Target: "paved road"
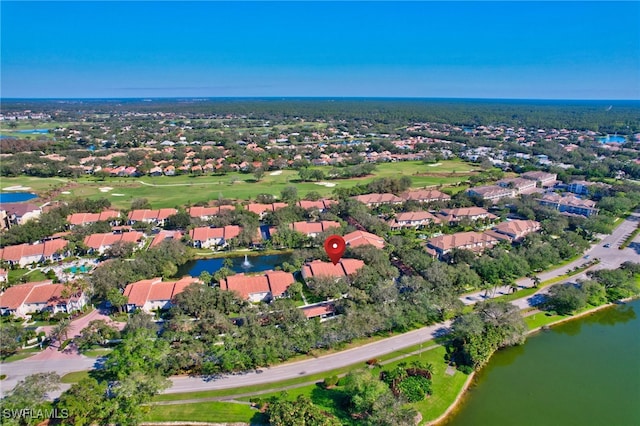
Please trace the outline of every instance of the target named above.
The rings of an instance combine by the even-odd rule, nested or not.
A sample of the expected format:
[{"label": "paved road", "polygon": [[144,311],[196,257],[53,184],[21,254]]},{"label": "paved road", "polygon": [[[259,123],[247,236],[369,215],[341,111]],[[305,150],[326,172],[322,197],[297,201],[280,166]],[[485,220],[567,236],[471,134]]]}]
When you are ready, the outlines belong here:
[{"label": "paved road", "polygon": [[[331,370],[377,357],[396,350],[422,343],[447,330],[449,323],[445,323],[423,328],[368,344],[364,346],[316,358],[263,369],[261,373],[253,372],[241,375],[233,375],[207,380],[202,378],[180,377],[172,377],[173,386],[165,393],[175,393],[229,388],[273,382]],[[0,371],[10,377],[0,382],[0,394],[14,387],[18,380],[36,372],[56,371],[61,375],[74,371],[88,370],[94,366],[95,360],[77,355],[69,358],[41,361],[28,359],[0,365]],[[636,212],[619,226],[612,235],[606,237],[586,253],[591,257],[602,259],[597,268],[614,268],[628,260],[640,262],[640,236],[636,237],[633,244],[624,250],[618,250],[619,244],[623,242],[627,235],[634,230],[640,220],[640,212]],[[584,263],[584,258],[556,270],[539,274],[541,280],[547,280],[563,274],[568,270]],[[523,309],[535,301],[536,295],[512,302]],[[522,279],[519,284],[528,286],[532,284],[529,279]],[[612,244],[610,248],[602,247],[608,243]],[[543,293],[548,289],[542,289],[539,293]],[[580,274],[572,279],[581,278]],[[470,299],[464,299],[467,304]],[[474,296],[480,298],[479,293]]]},{"label": "paved road", "polygon": [[[538,274],[541,281],[545,281],[567,273],[568,271],[584,264],[589,260],[599,258],[600,263],[588,269],[615,269],[621,264],[626,261],[640,262],[640,235],[635,238],[633,243],[623,250],[617,249],[620,245],[636,228],[640,220],[640,211],[633,213],[617,227],[611,235],[603,235],[601,240],[584,253],[584,256],[560,268]],[[486,299],[485,291],[478,291],[461,297],[460,299],[467,305]],[[507,286],[496,288],[495,293],[489,295],[492,297],[497,297],[505,294],[509,294],[512,290]],[[525,288],[533,286],[532,280],[528,278],[524,278],[517,281],[518,287]],[[587,277],[584,275],[580,275],[570,278],[574,280]],[[610,247],[603,247],[606,245],[610,245]]]}]

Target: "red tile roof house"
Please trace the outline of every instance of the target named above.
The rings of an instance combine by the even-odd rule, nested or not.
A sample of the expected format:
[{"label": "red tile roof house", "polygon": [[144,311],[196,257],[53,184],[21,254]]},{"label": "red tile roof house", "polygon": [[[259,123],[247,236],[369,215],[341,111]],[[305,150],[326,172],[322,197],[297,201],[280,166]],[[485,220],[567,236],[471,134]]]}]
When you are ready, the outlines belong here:
[{"label": "red tile roof house", "polygon": [[153,248],[161,244],[165,241],[173,239],[181,240],[183,236],[182,232],[178,231],[161,230],[158,234],[156,234],[148,248]]},{"label": "red tile roof house", "polygon": [[198,278],[188,276],[175,281],[162,282],[162,278],[154,278],[140,281],[127,285],[123,294],[127,297],[126,312],[132,312],[139,309],[149,313],[157,309],[167,309],[171,307],[171,302],[177,294],[183,292],[185,288],[194,283],[203,284]]},{"label": "red tile roof house", "polygon": [[428,189],[421,189],[417,190],[408,191],[400,195],[402,198],[408,201],[426,202],[441,201],[447,201],[451,199],[449,195],[442,192],[438,190]]},{"label": "red tile roof house", "polygon": [[296,222],[289,224],[289,228],[293,230],[314,238],[321,233],[329,230],[330,229],[335,229],[340,228],[340,224],[335,221],[322,221],[320,222]]},{"label": "red tile roof house", "polygon": [[537,182],[533,180],[526,179],[520,178],[513,178],[509,179],[504,179],[497,182],[499,186],[507,188],[513,188],[517,194],[529,194],[535,192],[537,187]]},{"label": "red tile roof house", "polygon": [[416,211],[414,212],[405,212],[396,214],[395,218],[389,221],[390,229],[399,229],[407,227],[415,228],[427,226],[430,224],[439,224],[441,219],[426,211]]},{"label": "red tile roof house", "polygon": [[297,203],[298,206],[306,210],[317,209],[320,213],[326,210],[332,205],[337,204],[337,201],[333,200],[325,199],[320,199],[322,200],[312,201],[302,200]]},{"label": "red tile roof house", "polygon": [[520,240],[526,236],[541,229],[541,225],[539,222],[532,220],[512,220],[503,222],[493,227],[491,231],[485,231],[490,235],[499,239],[507,239],[510,241],[516,241]]},{"label": "red tile roof house", "polygon": [[141,248],[143,240],[144,234],[138,231],[133,231],[116,234],[112,233],[100,233],[87,236],[84,240],[84,244],[92,251],[102,254],[114,244],[117,242],[128,243],[132,243],[136,244],[138,248]]},{"label": "red tile roof house", "polygon": [[375,207],[386,204],[397,205],[401,204],[405,201],[403,199],[391,193],[386,193],[380,194],[375,193],[371,194],[368,194],[356,196],[352,198],[370,207]]},{"label": "red tile roof house", "polygon": [[189,233],[190,239],[191,237],[193,247],[198,248],[212,248],[225,246],[229,240],[238,236],[243,228],[236,225],[230,225],[221,228],[203,227],[199,227],[192,229]]},{"label": "red tile roof house", "polygon": [[319,317],[321,322],[324,320],[335,316],[335,306],[333,302],[323,302],[319,304],[301,307],[300,309],[307,319],[315,318]]},{"label": "red tile roof house", "polygon": [[230,276],[220,281],[220,286],[221,290],[234,291],[243,299],[254,303],[262,301],[268,301],[275,298],[284,297],[289,286],[295,282],[293,274],[282,271],[274,271],[270,270],[258,275],[246,275],[242,273]]},{"label": "red tile roof house", "polygon": [[377,248],[380,249],[384,248],[385,243],[383,238],[371,233],[363,231],[355,231],[350,233],[343,236],[345,242],[348,247],[356,247],[364,245],[372,245]]},{"label": "red tile roof house", "polygon": [[99,222],[105,221],[109,221],[113,225],[117,225],[118,220],[120,216],[120,212],[113,210],[108,210],[98,213],[77,213],[67,216],[67,221],[71,226],[84,225]]},{"label": "red tile roof house", "polygon": [[475,221],[475,220],[484,219],[494,220],[498,218],[498,217],[490,213],[486,210],[482,208],[478,207],[467,207],[465,208],[447,209],[443,209],[438,213],[438,217],[440,218],[442,222],[447,222],[451,224],[458,222],[464,218]]},{"label": "red tile roof house", "polygon": [[266,212],[272,212],[277,210],[281,208],[287,207],[289,205],[286,203],[275,203],[269,204],[251,203],[246,206],[246,209],[256,214],[262,218]]},{"label": "red tile roof house", "polygon": [[484,233],[472,232],[462,232],[449,235],[444,235],[429,239],[427,243],[427,252],[435,256],[442,256],[454,249],[465,249],[475,251],[483,251],[484,249],[492,247],[498,243],[498,239],[490,235]]},{"label": "red tile roof house", "polygon": [[557,181],[557,173],[548,173],[540,171],[531,171],[522,174],[521,177],[527,179],[533,180],[540,184],[540,186],[546,187],[554,185]]},{"label": "red tile roof house", "polygon": [[0,258],[12,265],[18,265],[21,267],[34,263],[39,263],[47,261],[51,261],[55,262],[63,259],[69,253],[65,250],[69,241],[58,239],[45,241],[41,243],[29,245],[30,244],[24,244],[11,246],[7,246],[0,250]]},{"label": "red tile roof house", "polygon": [[131,225],[139,221],[150,223],[157,226],[164,226],[165,221],[168,217],[177,213],[177,210],[172,208],[166,208],[164,209],[154,210],[146,209],[134,210],[129,213],[128,218],[128,224]]},{"label": "red tile roof house", "polygon": [[63,298],[62,294],[65,287],[63,284],[52,284],[51,280],[40,282],[35,282],[17,285],[10,287],[0,295],[0,314],[5,315],[13,314],[20,317],[26,317],[28,313],[44,311],[49,311],[53,313],[62,312],[68,313],[82,309],[89,301],[88,296],[83,292],[79,292],[67,298]]},{"label": "red tile roof house", "polygon": [[344,278],[355,273],[364,266],[363,260],[346,258],[341,260],[335,265],[331,262],[325,262],[318,260],[306,263],[302,268],[301,272],[303,279],[307,280],[311,278],[322,277],[329,277],[337,279]]},{"label": "red tile roof house", "polygon": [[192,207],[187,210],[191,218],[199,218],[203,220],[207,220],[220,215],[221,212],[227,211],[231,211],[235,210],[235,206],[229,205],[225,205],[217,207],[206,207],[196,206]]}]

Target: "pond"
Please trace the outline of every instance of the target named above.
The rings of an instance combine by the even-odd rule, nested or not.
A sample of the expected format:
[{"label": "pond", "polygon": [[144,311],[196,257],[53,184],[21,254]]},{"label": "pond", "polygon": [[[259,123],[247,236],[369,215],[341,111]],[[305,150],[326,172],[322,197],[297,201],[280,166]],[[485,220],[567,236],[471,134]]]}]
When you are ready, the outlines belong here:
[{"label": "pond", "polygon": [[457,410],[444,424],[450,426],[479,425],[577,425],[586,426],[615,425],[619,426],[640,425],[640,319],[637,314],[640,309],[640,299],[627,304],[605,309],[588,316],[559,325],[529,338],[525,345],[498,351],[476,377],[475,382]]},{"label": "pond", "polygon": [[37,195],[33,193],[23,192],[0,192],[0,203],[7,203],[22,202],[37,198]]},{"label": "pond", "polygon": [[[258,272],[273,269],[277,266],[281,266],[283,262],[291,262],[292,254],[278,254],[276,255],[264,255],[252,256],[248,255],[245,263],[245,257],[232,257],[228,258],[232,261],[232,269],[237,273],[245,273]],[[214,258],[212,259],[201,259],[188,262],[178,268],[177,276],[190,275],[196,277],[200,275],[203,271],[207,271],[212,275],[222,267],[225,258]]]}]

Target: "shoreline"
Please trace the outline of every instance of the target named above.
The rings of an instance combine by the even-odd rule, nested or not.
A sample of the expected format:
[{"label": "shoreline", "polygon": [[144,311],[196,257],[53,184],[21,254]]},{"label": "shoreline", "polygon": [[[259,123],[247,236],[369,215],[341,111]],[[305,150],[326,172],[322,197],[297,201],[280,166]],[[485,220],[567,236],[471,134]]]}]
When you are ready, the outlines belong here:
[{"label": "shoreline", "polygon": [[[634,300],[640,298],[640,295],[624,299],[617,302],[612,302],[591,308],[579,313],[566,318],[560,319],[551,323],[544,325],[528,331],[526,337],[539,332],[547,327],[555,326],[567,322],[586,316],[601,310]],[[477,371],[471,373],[458,393],[455,399],[439,417],[423,424],[426,426],[436,426],[442,423],[455,409],[459,407],[460,403],[467,392],[472,383]]]}]

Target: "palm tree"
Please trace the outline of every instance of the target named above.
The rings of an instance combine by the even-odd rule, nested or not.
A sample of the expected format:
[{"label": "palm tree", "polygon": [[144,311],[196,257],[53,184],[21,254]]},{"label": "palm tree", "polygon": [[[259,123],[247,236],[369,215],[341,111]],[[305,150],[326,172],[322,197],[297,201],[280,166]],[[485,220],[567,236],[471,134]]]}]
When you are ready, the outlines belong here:
[{"label": "palm tree", "polygon": [[62,319],[53,329],[51,334],[54,339],[60,341],[66,340],[71,327],[71,322],[67,319]]}]

